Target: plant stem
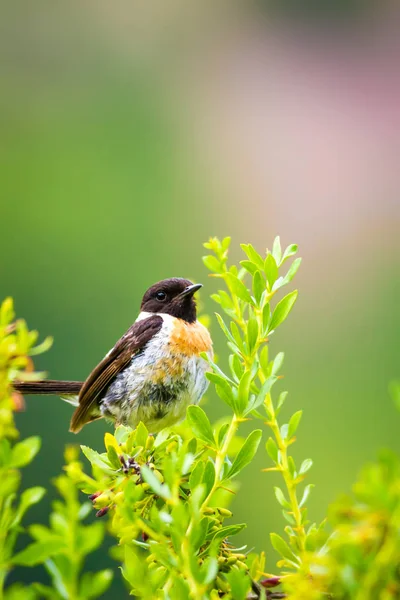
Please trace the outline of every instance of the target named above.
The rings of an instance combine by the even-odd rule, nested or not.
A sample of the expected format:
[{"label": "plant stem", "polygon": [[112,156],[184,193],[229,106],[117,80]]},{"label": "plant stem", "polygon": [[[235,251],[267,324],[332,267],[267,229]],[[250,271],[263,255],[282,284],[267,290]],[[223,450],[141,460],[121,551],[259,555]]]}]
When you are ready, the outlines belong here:
[{"label": "plant stem", "polygon": [[217,450],[215,464],[215,480],[213,485],[209,493],[206,498],[202,503],[201,510],[203,510],[208,504],[213,494],[219,486],[220,482],[220,479],[225,459],[228,453],[229,447],[237,431],[241,419],[234,415],[233,416],[228,429],[221,449]]},{"label": "plant stem", "polygon": [[[215,462],[215,478],[214,483],[209,493],[201,505],[200,509],[201,513],[208,505],[214,493],[219,487],[221,475],[225,459],[228,453],[230,444],[234,437],[238,428],[241,419],[234,415],[233,416],[221,448],[217,450]],[[182,555],[185,559],[184,564],[185,574],[191,589],[191,597],[195,600],[202,600],[204,596],[204,591],[202,586],[200,588],[192,574],[191,569],[190,562],[188,558],[188,554],[187,541],[194,526],[194,521],[192,517],[187,530],[186,535],[182,543],[183,548]]]},{"label": "plant stem", "polygon": [[296,523],[294,530],[297,534],[298,545],[300,552],[304,552],[305,548],[306,536],[304,525],[302,523],[302,516],[296,492],[296,484],[293,479],[290,472],[288,461],[287,445],[286,440],[282,437],[270,394],[267,394],[265,401],[266,407],[270,416],[268,423],[275,437],[281,456],[280,468],[287,489],[293,517]]},{"label": "plant stem", "polygon": [[188,537],[185,537],[182,543],[182,548],[183,566],[187,581],[189,585],[190,589],[190,597],[194,600],[203,600],[205,591],[205,587],[203,585],[199,585],[192,573],[189,556],[189,550]]}]

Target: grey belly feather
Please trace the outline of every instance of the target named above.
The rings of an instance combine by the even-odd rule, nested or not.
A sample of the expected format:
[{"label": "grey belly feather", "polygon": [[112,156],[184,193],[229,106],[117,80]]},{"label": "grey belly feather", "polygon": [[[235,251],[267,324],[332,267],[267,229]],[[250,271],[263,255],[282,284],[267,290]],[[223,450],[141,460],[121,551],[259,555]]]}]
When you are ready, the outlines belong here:
[{"label": "grey belly feather", "polygon": [[169,355],[167,363],[163,360],[163,353],[157,352],[157,345],[151,342],[142,352],[134,357],[128,367],[123,370],[109,386],[99,405],[99,409],[102,416],[111,418],[118,423],[134,427],[142,420],[150,432],[156,432],[185,418],[187,405],[198,404],[208,385],[208,381],[205,376],[208,366],[205,360],[197,356],[190,357],[176,356],[179,376],[174,368],[170,373],[168,367],[175,359]]}]

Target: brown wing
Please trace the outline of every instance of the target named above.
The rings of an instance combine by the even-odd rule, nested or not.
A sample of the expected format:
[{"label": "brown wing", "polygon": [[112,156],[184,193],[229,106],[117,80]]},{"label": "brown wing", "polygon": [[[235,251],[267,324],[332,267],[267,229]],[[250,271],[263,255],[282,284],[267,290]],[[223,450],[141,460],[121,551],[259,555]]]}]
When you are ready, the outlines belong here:
[{"label": "brown wing", "polygon": [[109,385],[115,378],[129,363],[134,355],[138,353],[153,336],[162,328],[163,318],[157,315],[153,315],[148,318],[135,322],[102,361],[98,364],[85,381],[79,393],[79,405],[72,417],[70,427],[70,431],[77,433],[87,422],[99,417],[98,413],[94,410]]}]

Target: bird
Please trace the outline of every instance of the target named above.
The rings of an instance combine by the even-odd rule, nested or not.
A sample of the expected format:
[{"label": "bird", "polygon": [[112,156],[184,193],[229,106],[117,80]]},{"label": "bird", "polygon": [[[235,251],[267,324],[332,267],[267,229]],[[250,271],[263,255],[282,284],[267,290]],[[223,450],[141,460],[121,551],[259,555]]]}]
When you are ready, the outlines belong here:
[{"label": "bird", "polygon": [[138,317],[125,333],[92,371],[84,382],[47,380],[27,382],[15,381],[13,386],[16,391],[25,394],[51,394],[59,396],[77,407],[70,422],[70,432],[78,433],[85,424],[101,418],[134,428],[142,421],[150,433],[155,433],[184,419],[188,405],[198,404],[208,386],[206,374],[210,364],[202,354],[213,357],[212,341],[208,329],[198,321],[194,295],[203,285],[181,278],[170,278],[155,283],[144,293]]}]

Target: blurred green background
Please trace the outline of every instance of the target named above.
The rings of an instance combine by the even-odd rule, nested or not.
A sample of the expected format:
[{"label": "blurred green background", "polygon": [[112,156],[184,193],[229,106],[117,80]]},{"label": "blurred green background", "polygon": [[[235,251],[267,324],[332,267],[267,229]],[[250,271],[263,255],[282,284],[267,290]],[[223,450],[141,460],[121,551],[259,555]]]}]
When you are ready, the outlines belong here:
[{"label": "blurred green background", "polygon": [[[238,243],[253,242],[262,252],[279,233],[283,244],[298,243],[304,262],[296,283],[301,295],[295,310],[271,345],[271,352],[286,351],[284,386],[290,393],[285,415],[303,407],[304,415],[294,453],[298,459],[313,457],[314,466],[309,479],[316,484],[310,503],[310,518],[322,519],[331,500],[341,491],[348,490],[359,468],[384,445],[400,450],[399,434],[400,420],[387,396],[387,382],[399,374],[399,176],[397,168],[400,88],[393,47],[391,4],[383,3],[379,12],[344,27],[327,22],[298,23],[287,17],[268,20],[262,3],[255,7],[190,5],[182,3],[111,4],[103,2],[22,5],[5,3],[1,9],[0,59],[2,90],[0,101],[1,237],[0,296],[13,295],[18,315],[26,318],[30,327],[55,338],[54,348],[35,363],[53,378],[83,379],[136,317],[142,293],[151,283],[169,276],[189,277],[205,283],[202,299],[209,314],[216,308],[207,298],[216,286],[201,264],[202,242],[212,235],[233,235],[233,260],[239,259]],[[61,470],[65,443],[84,443],[100,450],[106,425],[98,421],[75,436],[67,431],[72,408],[54,397],[28,398],[26,412],[16,416],[22,436],[41,434],[43,449],[24,479],[24,485],[44,485]],[[266,549],[271,571],[275,561],[267,534],[285,527],[272,492],[275,476],[259,472],[269,462],[262,450],[253,465],[244,472],[240,493],[233,503],[235,521],[249,523],[241,540],[257,550]],[[205,406],[211,418],[222,416],[225,407],[210,393]],[[43,577],[40,570],[19,569],[13,575],[14,580],[34,581]],[[46,521],[51,494],[30,515],[32,520]],[[116,566],[116,579],[106,598],[125,596]],[[212,329],[218,355],[227,354],[214,319]],[[94,559],[100,569],[111,562],[104,550]]]}]

